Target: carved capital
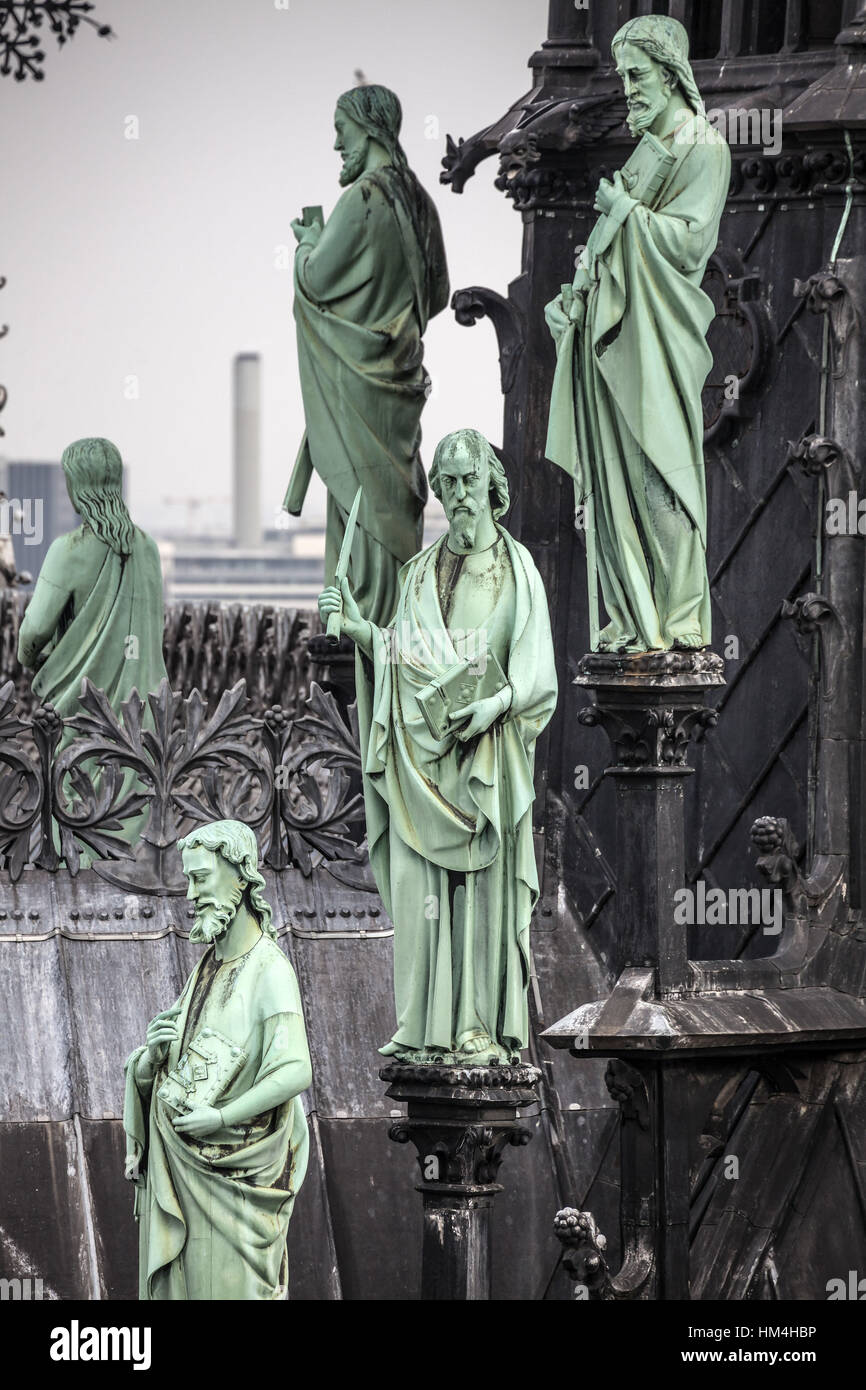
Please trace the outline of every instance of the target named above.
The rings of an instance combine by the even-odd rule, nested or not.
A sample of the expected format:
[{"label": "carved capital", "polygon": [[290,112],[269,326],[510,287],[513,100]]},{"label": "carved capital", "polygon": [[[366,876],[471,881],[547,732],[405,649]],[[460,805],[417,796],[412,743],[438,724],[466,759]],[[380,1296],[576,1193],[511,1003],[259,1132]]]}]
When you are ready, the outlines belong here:
[{"label": "carved capital", "polygon": [[599,704],[583,708],[578,714],[580,724],[603,727],[611,741],[616,766],[629,769],[648,768],[671,769],[686,768],[689,744],[693,736],[717,723],[718,711],[702,706],[687,707],[669,706],[664,707],[612,706]]},{"label": "carved capital", "polygon": [[441,1122],[404,1119],[389,1128],[389,1138],[400,1144],[412,1142],[418,1151],[417,1160],[421,1174],[418,1190],[446,1195],[492,1195],[501,1190],[497,1177],[507,1146],[522,1147],[531,1141],[531,1132],[527,1127],[512,1121],[497,1124],[461,1125],[446,1128]]},{"label": "carved capital", "polygon": [[389,1082],[388,1096],[407,1103],[407,1114],[391,1125],[388,1136],[396,1143],[412,1143],[417,1150],[421,1179],[417,1188],[431,1198],[492,1196],[501,1189],[496,1179],[507,1147],[520,1147],[530,1142],[532,1131],[520,1120],[518,1111],[535,1100],[535,1088],[541,1072],[530,1066],[449,1067],[393,1062],[380,1071],[381,1078]]}]

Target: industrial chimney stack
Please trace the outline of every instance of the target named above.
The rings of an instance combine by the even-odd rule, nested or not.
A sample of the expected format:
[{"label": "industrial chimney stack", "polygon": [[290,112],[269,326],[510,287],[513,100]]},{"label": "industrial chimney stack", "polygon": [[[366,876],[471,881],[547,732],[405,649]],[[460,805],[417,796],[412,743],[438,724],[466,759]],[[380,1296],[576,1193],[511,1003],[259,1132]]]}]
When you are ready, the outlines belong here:
[{"label": "industrial chimney stack", "polygon": [[238,354],[234,360],[234,532],[236,546],[240,549],[258,549],[262,543],[260,504],[260,356],[254,353]]}]

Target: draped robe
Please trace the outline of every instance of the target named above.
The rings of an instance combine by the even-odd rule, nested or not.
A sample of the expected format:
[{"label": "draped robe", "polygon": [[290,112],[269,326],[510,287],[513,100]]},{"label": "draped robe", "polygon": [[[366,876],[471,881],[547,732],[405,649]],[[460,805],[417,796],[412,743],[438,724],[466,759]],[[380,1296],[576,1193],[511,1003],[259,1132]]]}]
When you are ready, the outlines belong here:
[{"label": "draped robe", "polygon": [[344,191],[314,247],[301,245],[296,253],[294,310],[306,431],[302,449],[328,489],[326,576],[333,577],[347,518],[359,484],[364,490],[348,573],[353,592],[364,616],[381,625],[392,618],[396,601],[398,568],[420,550],[427,485],[420,457],[420,417],[430,385],[424,365],[422,336],[430,319],[448,304],[449,282],[440,225],[434,205],[409,169],[386,166],[362,175]]},{"label": "draped robe", "polygon": [[[120,718],[122,704],[136,688],[143,699],[166,678],[163,650],[164,609],[161,566],[158,549],[152,538],[135,526],[130,554],[118,555],[85,524],[58,538],[49,547],[19,631],[19,661],[36,672],[31,685],[35,695],[66,721],[83,712],[79,698],[84,677],[105,693],[113,711]],[[147,809],[123,819],[123,832],[102,832],[127,848],[136,845],[148,821]],[[120,805],[131,792],[146,792],[146,786],[127,768],[117,790],[113,804]],[[103,774],[95,759],[79,765],[98,793]],[[78,735],[66,722],[56,753],[62,753]],[[80,867],[88,867],[94,857],[91,849],[80,849]],[[147,728],[153,723],[147,706],[142,720]],[[55,845],[60,850],[59,832],[54,828]],[[67,787],[67,795],[74,802],[75,792]]]},{"label": "draped robe", "polygon": [[500,527],[513,577],[506,614],[490,613],[485,627],[513,691],[511,708],[486,732],[463,745],[452,732],[436,741],[424,721],[414,695],[459,660],[458,635],[449,633],[443,617],[437,585],[437,555],[446,537],[414,558],[399,574],[399,599],[393,629],[373,628],[373,663],[359,657],[357,685],[369,851],[376,882],[394,926],[394,975],[397,1027],[392,1041],[409,1052],[451,1053],[467,1037],[485,1033],[513,1054],[528,1044],[526,992],[529,975],[529,921],[538,890],[532,831],[534,744],[555,708],[557,687],[546,595],[529,552]]},{"label": "draped robe", "polygon": [[[209,1026],[246,1053],[243,1068],[213,1104],[219,1108],[238,1098],[281,1066],[299,1060],[288,1051],[284,1018],[303,1013],[295,971],[276,943],[264,933],[252,949],[238,959],[215,966],[213,947],[206,951],[189,978],[180,998],[176,1040],[152,1082],[139,1081],[134,1066],[145,1049],[137,1048],[127,1060],[124,1114],[128,1160],[137,1163],[141,1177],[136,1195],[140,1257],[140,1299],[145,1300],[281,1299],[288,1296],[287,1234],[292,1207],[306,1171],[309,1144],[307,1122],[299,1096],[246,1123],[222,1128],[204,1139],[178,1133],[172,1123],[173,1112],[157,1094],[165,1076],[200,1029]],[[213,975],[206,993],[196,988],[203,971]],[[290,1172],[289,1190],[276,1188],[288,1165]]]},{"label": "draped robe", "polygon": [[[19,657],[23,665],[36,669],[32,690],[42,703],[51,705],[63,719],[81,712],[79,697],[84,676],[105,693],[116,714],[135,687],[142,696],[156,689],[166,674],[163,656],[163,598],[160,560],[156,543],[136,526],[130,554],[122,557],[109,547],[85,524],[53,542],[44,560],[33,595],[23,617],[19,635]],[[67,727],[60,747],[65,747],[76,735]]]},{"label": "draped robe", "polygon": [[730,176],[730,152],[726,143],[701,114],[695,114],[666,141],[677,160],[649,207],[621,193],[612,216],[621,223],[608,249],[594,262],[595,275],[587,290],[584,272],[578,269],[574,290],[585,297],[585,322],[571,322],[559,339],[545,455],[573,475],[579,503],[591,496],[599,576],[613,641],[639,650],[668,648],[684,633],[699,633],[704,644],[710,641],[710,599],[706,568],[706,498],[701,394],[712,360],[705,336],[714,313],[713,303],[700,287],[706,264],[715,247]]}]

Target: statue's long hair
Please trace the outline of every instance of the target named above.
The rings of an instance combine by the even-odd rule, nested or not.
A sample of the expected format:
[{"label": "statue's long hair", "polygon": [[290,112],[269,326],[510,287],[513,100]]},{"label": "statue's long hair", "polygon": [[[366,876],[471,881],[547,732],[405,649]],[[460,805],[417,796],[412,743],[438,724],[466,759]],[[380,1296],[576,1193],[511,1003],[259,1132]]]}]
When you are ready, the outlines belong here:
[{"label": "statue's long hair", "polygon": [[368,84],[345,91],[337,100],[337,107],[342,109],[375,140],[387,149],[395,165],[404,169],[408,167],[406,157],[398,137],[402,126],[402,110],[400,101],[396,94],[385,86]]},{"label": "statue's long hair", "polygon": [[76,511],[99,539],[118,555],[125,556],[131,554],[135,528],[122,497],[122,459],[114,443],[102,438],[85,438],[72,443],[64,450],[61,461],[71,502]]},{"label": "statue's long hair", "polygon": [[678,20],[666,16],[653,14],[638,16],[626,22],[613,37],[611,51],[615,60],[617,47],[627,42],[641,48],[652,58],[670,71],[682,89],[690,106],[697,114],[704,114],[705,106],[696,83],[689,59],[689,42],[687,30]]},{"label": "statue's long hair", "polygon": [[474,429],[464,428],[446,435],[436,447],[429,475],[429,485],[435,496],[441,501],[440,471],[443,462],[451,458],[457,449],[464,448],[472,459],[488,462],[490,474],[490,500],[493,517],[497,519],[506,513],[510,505],[509,485],[503,465],[490,443],[481,432]]},{"label": "statue's long hair", "polygon": [[250,909],[257,918],[263,932],[276,941],[277,933],[272,921],[272,911],[264,895],[265,881],[258,867],[258,847],[254,832],[244,823],[231,819],[225,819],[212,822],[196,828],[178,842],[179,851],[189,848],[202,848],[222,854],[224,858],[237,867],[245,883],[244,893]]}]

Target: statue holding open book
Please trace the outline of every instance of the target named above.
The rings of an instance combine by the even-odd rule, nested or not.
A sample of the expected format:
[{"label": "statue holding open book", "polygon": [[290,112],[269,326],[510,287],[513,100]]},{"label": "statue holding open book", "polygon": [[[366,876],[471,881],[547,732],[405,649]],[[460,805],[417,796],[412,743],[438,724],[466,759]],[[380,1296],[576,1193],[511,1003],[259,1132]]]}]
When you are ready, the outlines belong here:
[{"label": "statue holding open book", "polygon": [[546,595],[531,555],[497,521],[509,506],[508,482],[500,460],[487,440],[475,430],[460,430],[439,442],[430,473],[430,486],[443,505],[449,525],[447,534],[400,569],[396,616],[387,628],[364,619],[346,578],[326,589],[318,601],[323,622],[338,622],[360,651],[356,682],[370,860],[380,893],[393,922],[396,1031],[380,1052],[409,1062],[455,1064],[513,1062],[528,1042],[529,922],[539,892],[532,832],[534,748],[556,704],[557,686]]},{"label": "statue holding open book", "polygon": [[[710,643],[711,613],[706,561],[707,518],[701,393],[713,358],[704,339],[715,309],[700,284],[715,246],[730,177],[730,150],[709,122],[689,64],[687,32],[676,19],[650,14],[629,21],[613,36],[612,53],[628,102],[628,127],[640,142],[622,170],[599,184],[595,207],[601,214],[580,257],[574,279],[546,309],[546,319],[558,348],[545,455],[574,477],[576,500],[586,532],[592,649],[622,652],[702,648]],[[610,622],[599,632],[598,583]]]}]

